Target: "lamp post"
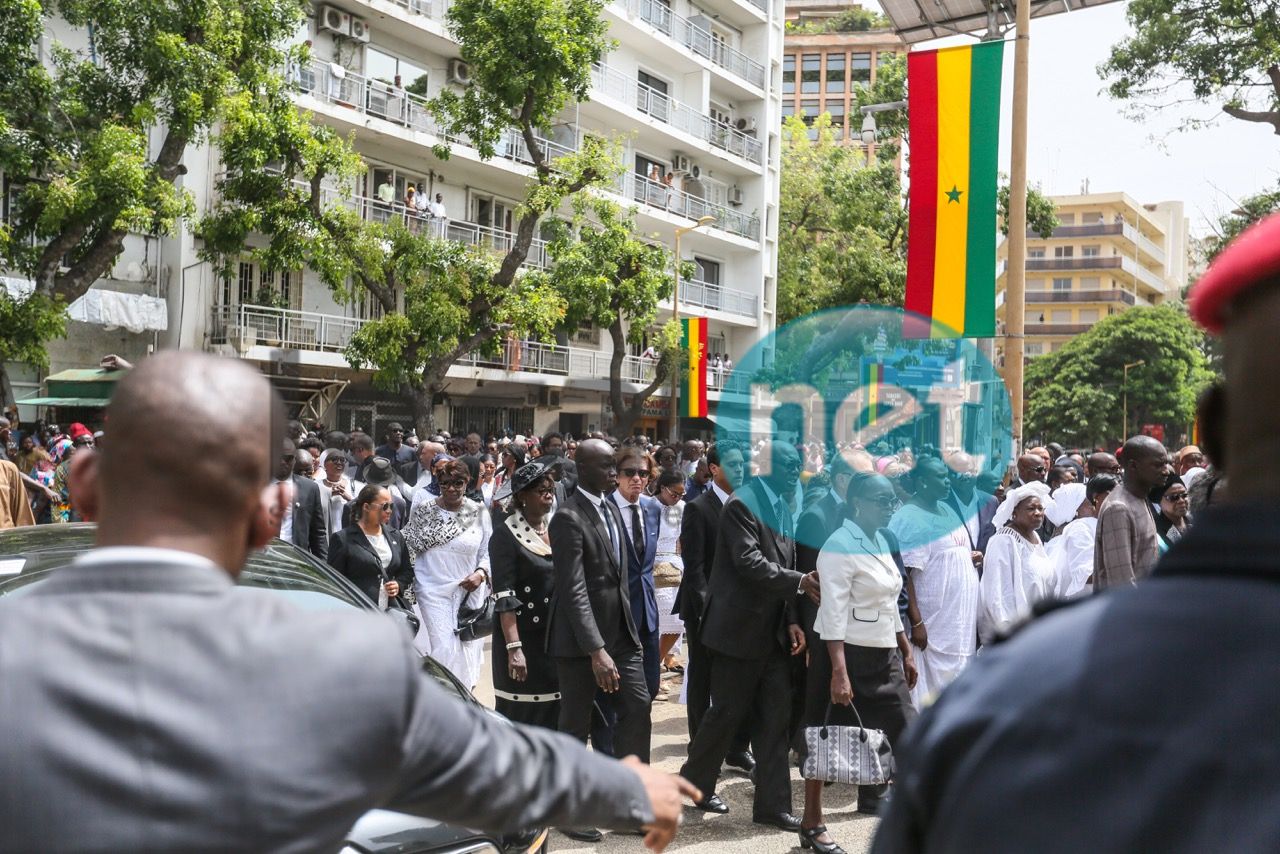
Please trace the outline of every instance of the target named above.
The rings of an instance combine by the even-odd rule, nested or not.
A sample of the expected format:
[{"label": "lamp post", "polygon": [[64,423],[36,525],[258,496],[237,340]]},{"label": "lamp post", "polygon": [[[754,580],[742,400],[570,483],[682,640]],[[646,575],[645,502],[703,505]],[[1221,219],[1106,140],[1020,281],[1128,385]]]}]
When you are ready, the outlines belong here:
[{"label": "lamp post", "polygon": [[[699,228],[716,222],[716,217],[707,215],[698,219],[694,226],[678,227],[674,230],[674,264],[675,270],[672,303],[672,320],[678,324],[680,318],[679,305],[680,274],[682,261],[680,245],[682,236]],[[678,411],[677,413],[679,372],[672,367],[669,424],[669,434],[672,442],[677,441]]]},{"label": "lamp post", "polygon": [[1122,389],[1123,399],[1123,428],[1122,443],[1129,439],[1128,431],[1127,380],[1129,368],[1145,365],[1145,360],[1139,360],[1133,363],[1128,363],[1123,366],[1124,376]]},{"label": "lamp post", "polygon": [[864,144],[869,145],[873,144],[876,140],[878,128],[874,117],[875,113],[904,109],[908,106],[906,100],[886,103],[867,105],[859,108],[864,117],[861,132],[861,139]]}]

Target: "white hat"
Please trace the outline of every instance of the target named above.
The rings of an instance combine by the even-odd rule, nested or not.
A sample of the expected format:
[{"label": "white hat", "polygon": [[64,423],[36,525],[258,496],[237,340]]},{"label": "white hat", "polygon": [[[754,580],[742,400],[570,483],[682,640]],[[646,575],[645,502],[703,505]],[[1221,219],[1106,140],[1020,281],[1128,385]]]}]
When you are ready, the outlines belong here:
[{"label": "white hat", "polygon": [[1024,500],[1031,497],[1039,497],[1044,505],[1046,514],[1055,502],[1049,495],[1049,488],[1046,483],[1039,481],[1035,481],[1008,491],[1005,498],[996,511],[992,521],[993,525],[998,529],[1004,526],[1011,518],[1016,507]]},{"label": "white hat", "polygon": [[1046,516],[1055,526],[1060,528],[1074,519],[1080,507],[1086,499],[1087,490],[1085,483],[1071,482],[1060,487],[1053,493],[1052,506],[1046,509]]}]

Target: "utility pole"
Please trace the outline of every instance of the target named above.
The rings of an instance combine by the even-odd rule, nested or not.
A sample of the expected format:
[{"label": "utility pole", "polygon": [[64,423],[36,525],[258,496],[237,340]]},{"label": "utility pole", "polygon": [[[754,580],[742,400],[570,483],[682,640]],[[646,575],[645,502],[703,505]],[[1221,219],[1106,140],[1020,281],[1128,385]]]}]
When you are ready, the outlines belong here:
[{"label": "utility pole", "polygon": [[1014,456],[1021,451],[1023,433],[1024,389],[1025,275],[1027,218],[1026,211],[1029,78],[1030,0],[1016,0],[1016,10],[1009,227],[1009,263],[1006,298],[1005,374],[1012,409]]}]

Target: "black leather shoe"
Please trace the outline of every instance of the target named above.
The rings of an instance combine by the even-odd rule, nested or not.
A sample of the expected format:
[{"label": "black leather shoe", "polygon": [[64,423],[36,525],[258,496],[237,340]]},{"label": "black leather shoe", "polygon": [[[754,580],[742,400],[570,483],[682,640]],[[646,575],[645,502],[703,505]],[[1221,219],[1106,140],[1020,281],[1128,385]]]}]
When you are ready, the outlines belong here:
[{"label": "black leather shoe", "polygon": [[754,823],[776,827],[784,831],[797,832],[801,831],[801,820],[797,817],[789,813],[783,812],[769,815],[754,815],[752,819]]},{"label": "black leather shoe", "polygon": [[847,854],[837,843],[822,843],[816,838],[827,833],[827,828],[821,825],[810,829],[803,829],[799,831],[801,849],[812,849],[818,854]]},{"label": "black leather shoe", "polygon": [[729,766],[743,771],[749,774],[756,768],[756,762],[752,753],[749,749],[736,753],[729,754],[724,763]]},{"label": "black leather shoe", "polygon": [[729,807],[718,795],[713,794],[694,804],[696,808],[705,812],[720,814],[724,814],[729,812]]},{"label": "black leather shoe", "polygon": [[599,843],[603,841],[604,837],[602,832],[595,828],[562,828],[561,832],[570,839],[581,842],[594,843]]}]

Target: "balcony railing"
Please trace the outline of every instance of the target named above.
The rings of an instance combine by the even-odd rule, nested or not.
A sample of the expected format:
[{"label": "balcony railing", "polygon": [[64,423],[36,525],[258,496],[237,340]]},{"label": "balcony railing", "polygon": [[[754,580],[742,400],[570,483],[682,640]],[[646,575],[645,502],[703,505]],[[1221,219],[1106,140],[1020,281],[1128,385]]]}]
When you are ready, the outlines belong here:
[{"label": "balcony railing", "polygon": [[[1065,225],[1056,227],[1050,236],[1055,239],[1083,238],[1105,236],[1122,236],[1136,244],[1145,252],[1160,263],[1164,263],[1166,255],[1164,249],[1147,237],[1138,229],[1126,221],[1107,223],[1097,223],[1082,225]],[[1033,239],[1040,239],[1040,235],[1028,228],[1027,237]]]},{"label": "balcony railing", "polygon": [[451,4],[450,0],[390,0],[395,4],[413,13],[438,21],[442,23],[446,21],[446,15]]},{"label": "balcony railing", "polygon": [[1028,303],[1081,302],[1122,302],[1131,306],[1136,304],[1135,295],[1127,291],[1117,289],[1097,290],[1088,290],[1051,291],[1037,290],[1026,290],[1024,300]]},{"label": "balcony railing", "polygon": [[672,12],[670,8],[657,0],[615,0],[631,15],[637,17],[693,53],[704,58],[754,86],[763,89],[765,84],[765,67],[740,51],[731,47],[718,35],[701,25]]},{"label": "balcony railing", "polygon": [[716,147],[756,164],[762,163],[763,145],[758,139],[700,112],[690,105],[674,99],[609,66],[597,64],[593,68],[593,84],[598,91],[621,102],[634,105],[637,110],[676,129],[687,133]]},{"label": "balcony railing", "polygon": [[745,292],[708,283],[703,280],[681,280],[680,297],[682,305],[692,305],[714,310],[718,310],[754,318],[758,316],[758,296]]},{"label": "balcony railing", "polygon": [[[1077,258],[1029,258],[1026,263],[1026,271],[1033,272],[1112,270],[1119,269],[1156,291],[1163,294],[1167,286],[1162,276],[1135,262],[1131,257],[1112,255],[1114,256],[1089,256]],[[1001,270],[1002,274],[1007,266],[1007,262],[1003,262]]]},{"label": "balcony railing", "polygon": [[[257,345],[312,351],[340,353],[366,320],[288,309],[250,305],[219,306],[212,307],[211,343],[247,347]],[[455,364],[509,371],[513,374],[526,373],[572,378],[608,380],[612,354],[579,347],[510,340],[502,342],[497,353],[469,355]],[[646,384],[652,380],[655,363],[652,359],[628,355],[623,359],[622,378],[627,383]],[[708,386],[720,390],[726,373],[708,367]]]},{"label": "balcony railing", "polygon": [[695,220],[705,216],[716,217],[714,227],[753,240],[759,240],[760,228],[759,218],[747,215],[703,198],[669,187],[662,183],[632,172],[626,172],[614,181],[614,191],[630,200]]},{"label": "balcony railing", "polygon": [[1025,324],[1025,335],[1055,336],[1083,334],[1094,325],[1090,323],[1045,323],[1043,324]]}]

